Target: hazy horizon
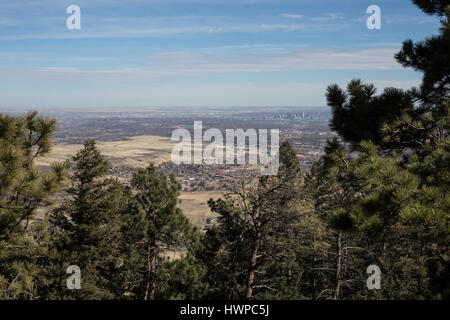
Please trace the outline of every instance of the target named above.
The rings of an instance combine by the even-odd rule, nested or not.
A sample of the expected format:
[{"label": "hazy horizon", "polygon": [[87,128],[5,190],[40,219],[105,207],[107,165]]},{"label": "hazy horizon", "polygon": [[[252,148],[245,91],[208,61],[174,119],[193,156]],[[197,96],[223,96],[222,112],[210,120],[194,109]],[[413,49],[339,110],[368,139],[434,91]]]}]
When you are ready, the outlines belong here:
[{"label": "hazy horizon", "polygon": [[185,109],[202,110],[204,109],[221,111],[242,109],[246,110],[259,109],[264,110],[268,109],[272,110],[283,109],[283,110],[290,109],[327,109],[330,107],[324,106],[285,106],[281,105],[277,106],[142,106],[138,107],[128,106],[115,106],[107,107],[109,106],[96,107],[92,106],[68,107],[60,106],[62,107],[6,107],[0,105],[0,111],[7,111],[20,112],[37,110],[35,111],[54,112],[75,112],[79,111],[90,112],[142,112],[154,110],[157,111],[175,111],[179,109]]}]

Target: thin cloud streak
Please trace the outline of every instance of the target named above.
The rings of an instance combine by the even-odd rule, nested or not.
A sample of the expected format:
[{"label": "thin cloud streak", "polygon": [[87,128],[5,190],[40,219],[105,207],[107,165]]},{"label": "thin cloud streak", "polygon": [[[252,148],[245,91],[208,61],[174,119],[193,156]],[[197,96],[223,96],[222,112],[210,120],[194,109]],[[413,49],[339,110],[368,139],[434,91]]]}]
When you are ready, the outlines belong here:
[{"label": "thin cloud streak", "polygon": [[280,15],[281,17],[295,19],[300,19],[304,17],[304,15],[296,14],[292,14],[284,13]]},{"label": "thin cloud streak", "polygon": [[287,54],[266,56],[251,54],[205,54],[190,52],[171,52],[161,53],[139,58],[135,67],[110,69],[99,69],[55,67],[34,67],[12,68],[0,67],[0,74],[14,78],[19,75],[27,74],[27,77],[58,79],[67,77],[99,81],[103,78],[107,81],[142,80],[168,76],[202,75],[213,74],[246,73],[281,72],[287,72],[307,70],[385,70],[400,69],[401,67],[393,57],[396,50],[391,48],[380,49],[343,50],[328,49],[303,48],[294,50]]},{"label": "thin cloud streak", "polygon": [[100,29],[91,31],[82,29],[76,32],[45,33],[35,34],[24,34],[5,36],[0,36],[0,40],[38,40],[51,39],[55,40],[60,39],[81,39],[100,38],[104,39],[113,38],[134,38],[157,37],[163,37],[179,35],[194,34],[240,33],[251,33],[270,32],[283,31],[287,32],[302,31],[306,30],[311,31],[336,31],[337,26],[321,24],[256,24],[254,25],[205,26],[168,27],[152,27],[140,29],[134,28],[120,27],[109,28],[104,30]]},{"label": "thin cloud streak", "polygon": [[187,52],[171,52],[156,54],[145,58],[149,61],[143,63],[152,70],[158,70],[168,74],[213,73],[258,72],[280,72],[306,70],[381,70],[398,69],[402,67],[395,61],[394,56],[396,49],[389,48],[382,49],[343,50],[329,49],[303,48],[292,51],[288,54],[272,56],[264,56],[248,54],[231,54],[211,55]]}]

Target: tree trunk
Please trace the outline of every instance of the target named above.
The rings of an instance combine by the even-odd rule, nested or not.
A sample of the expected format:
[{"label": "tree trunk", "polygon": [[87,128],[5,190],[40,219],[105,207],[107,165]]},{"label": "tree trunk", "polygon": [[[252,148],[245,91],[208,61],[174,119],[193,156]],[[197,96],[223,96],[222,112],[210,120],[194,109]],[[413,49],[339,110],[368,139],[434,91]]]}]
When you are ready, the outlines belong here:
[{"label": "tree trunk", "polygon": [[316,261],[315,252],[314,255],[312,266],[312,290],[311,295],[312,293],[312,299],[313,301],[316,300],[316,285],[315,276],[316,278],[315,271],[315,263]]},{"label": "tree trunk", "polygon": [[258,252],[260,245],[260,235],[258,234],[253,246],[252,251],[249,268],[248,267],[248,272],[246,288],[246,299],[251,300],[253,297],[253,287],[257,265]]},{"label": "tree trunk", "polygon": [[338,253],[336,265],[336,282],[335,289],[334,300],[339,300],[341,296],[342,286],[342,257],[342,234],[340,231],[337,238],[338,252]]},{"label": "tree trunk", "polygon": [[316,255],[316,248],[315,244],[316,242],[316,238],[314,234],[313,235],[312,239],[313,247],[313,252],[312,271],[312,291],[311,293],[313,302],[315,299],[316,301],[316,274],[315,270],[317,258]]},{"label": "tree trunk", "polygon": [[147,277],[146,290],[144,300],[154,300],[155,298],[156,282],[156,254],[155,241],[156,240],[152,239],[148,246],[147,263]]}]

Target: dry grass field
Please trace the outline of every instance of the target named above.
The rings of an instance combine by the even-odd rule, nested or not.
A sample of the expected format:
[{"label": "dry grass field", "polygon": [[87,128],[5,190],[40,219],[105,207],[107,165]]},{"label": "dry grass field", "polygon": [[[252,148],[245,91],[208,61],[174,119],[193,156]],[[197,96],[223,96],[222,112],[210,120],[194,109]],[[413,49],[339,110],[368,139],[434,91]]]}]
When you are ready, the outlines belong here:
[{"label": "dry grass field", "polygon": [[[99,149],[106,158],[111,162],[113,166],[121,165],[125,165],[133,167],[145,167],[151,162],[157,165],[170,160],[171,150],[176,143],[171,142],[169,138],[146,135],[144,136],[134,136],[121,141],[98,142]],[[35,163],[39,166],[49,166],[50,163],[70,159],[75,153],[83,147],[79,144],[56,144],[51,152],[47,157],[40,159]]]},{"label": "dry grass field", "polygon": [[180,202],[179,206],[192,223],[198,227],[203,226],[207,217],[215,217],[217,214],[212,213],[209,208],[207,204],[208,201],[211,197],[215,200],[223,196],[223,192],[215,191],[199,191],[195,192],[182,192],[180,198]]}]

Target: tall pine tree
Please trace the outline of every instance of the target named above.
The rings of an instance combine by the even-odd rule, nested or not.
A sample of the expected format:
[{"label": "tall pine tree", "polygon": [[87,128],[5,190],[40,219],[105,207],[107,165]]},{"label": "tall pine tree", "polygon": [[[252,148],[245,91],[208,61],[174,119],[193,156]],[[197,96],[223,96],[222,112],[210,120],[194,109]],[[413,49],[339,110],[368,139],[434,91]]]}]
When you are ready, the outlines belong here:
[{"label": "tall pine tree", "polygon": [[[49,270],[55,275],[53,286],[57,298],[80,299],[110,299],[116,296],[114,283],[121,266],[124,262],[119,252],[120,230],[120,217],[127,204],[127,198],[123,186],[116,179],[108,178],[109,164],[100,153],[94,140],[87,140],[81,150],[72,158],[73,164],[73,172],[70,179],[71,185],[66,191],[68,197],[62,204],[51,213],[50,221],[53,225],[54,241],[50,249],[49,258]],[[81,290],[68,290],[66,286],[66,279],[70,276],[65,272],[70,265],[77,265],[81,271]]]}]

